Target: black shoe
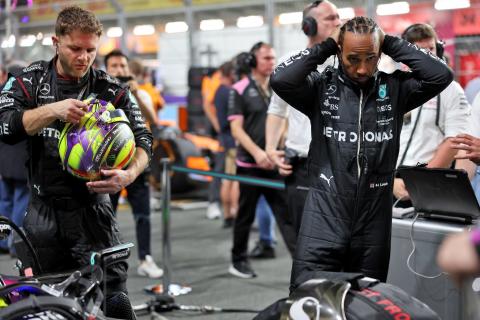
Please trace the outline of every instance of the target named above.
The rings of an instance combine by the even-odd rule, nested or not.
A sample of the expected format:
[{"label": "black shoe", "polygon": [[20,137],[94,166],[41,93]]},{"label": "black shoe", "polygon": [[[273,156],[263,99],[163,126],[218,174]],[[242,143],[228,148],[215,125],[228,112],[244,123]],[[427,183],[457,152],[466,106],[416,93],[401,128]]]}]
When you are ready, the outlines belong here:
[{"label": "black shoe", "polygon": [[224,219],[223,225],[223,229],[224,227],[225,229],[233,227],[234,223],[234,218],[226,218],[228,219]]},{"label": "black shoe", "polygon": [[240,261],[238,262],[234,262],[230,265],[229,269],[229,273],[237,277],[246,279],[253,278],[257,276],[253,269],[251,267],[249,262],[247,261]]},{"label": "black shoe", "polygon": [[265,242],[259,241],[254,248],[250,253],[250,258],[255,259],[271,259],[275,258],[275,251],[273,247],[264,243]]},{"label": "black shoe", "polygon": [[0,253],[1,255],[5,254],[9,254],[10,252],[8,248],[1,248],[0,246]]}]

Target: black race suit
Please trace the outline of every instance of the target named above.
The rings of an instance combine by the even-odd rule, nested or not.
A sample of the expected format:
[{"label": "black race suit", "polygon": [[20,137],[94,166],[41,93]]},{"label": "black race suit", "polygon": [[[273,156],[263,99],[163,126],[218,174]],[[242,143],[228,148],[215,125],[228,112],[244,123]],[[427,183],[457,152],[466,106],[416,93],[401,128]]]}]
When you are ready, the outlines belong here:
[{"label": "black race suit", "polygon": [[[85,181],[76,178],[63,169],[58,152],[58,139],[65,123],[57,120],[48,125],[37,134],[28,137],[22,122],[23,112],[44,105],[70,98],[81,100],[93,95],[100,99],[112,102],[115,107],[123,109],[130,122],[135,138],[136,146],[145,149],[149,156],[151,151],[152,136],[146,128],[139,108],[131,97],[127,88],[103,72],[92,68],[82,79],[72,81],[60,78],[55,69],[55,58],[49,62],[44,61],[36,62],[25,68],[18,74],[11,75],[0,95],[0,140],[12,144],[26,139],[28,143],[28,160],[29,182],[32,196],[24,222],[25,231],[36,249],[44,272],[60,272],[89,264],[91,253],[120,243],[120,237],[108,195],[89,194]],[[113,265],[107,272],[107,283],[110,294],[117,291],[126,291],[127,264],[123,262]]]},{"label": "black race suit", "polygon": [[279,65],[271,79],[271,86],[280,97],[310,118],[312,126],[312,140],[309,151],[309,165],[310,189],[306,201],[292,269],[291,290],[298,285],[299,277],[318,270],[356,272],[385,281],[387,276],[390,250],[393,173],[396,165],[403,114],[421,105],[444,90],[453,79],[453,74],[443,61],[398,38],[386,35],[382,51],[395,60],[409,66],[412,72],[396,71],[392,74],[378,72],[368,85],[368,89],[362,90],[339,69],[328,68],[321,75],[315,71],[328,57],[337,53],[337,44],[330,38],[324,42],[302,52]]}]

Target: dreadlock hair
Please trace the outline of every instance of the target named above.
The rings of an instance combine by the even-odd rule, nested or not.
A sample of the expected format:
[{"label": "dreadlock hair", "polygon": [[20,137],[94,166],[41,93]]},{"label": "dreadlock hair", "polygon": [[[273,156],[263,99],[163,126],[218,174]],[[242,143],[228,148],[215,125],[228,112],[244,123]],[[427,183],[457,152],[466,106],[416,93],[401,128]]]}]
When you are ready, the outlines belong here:
[{"label": "dreadlock hair", "polygon": [[374,20],[367,17],[359,16],[353,18],[349,20],[341,27],[339,37],[339,45],[342,46],[343,44],[345,32],[351,32],[355,34],[372,34],[378,30],[378,26]]}]

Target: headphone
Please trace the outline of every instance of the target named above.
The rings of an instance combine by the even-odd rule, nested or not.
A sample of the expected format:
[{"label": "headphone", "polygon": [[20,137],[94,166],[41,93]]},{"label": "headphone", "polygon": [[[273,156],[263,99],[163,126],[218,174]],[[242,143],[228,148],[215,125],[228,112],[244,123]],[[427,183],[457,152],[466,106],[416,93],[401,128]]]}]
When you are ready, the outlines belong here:
[{"label": "headphone", "polygon": [[[444,42],[438,39],[436,32],[435,33],[435,39],[437,39],[435,44],[437,57],[441,59],[444,59],[444,54],[445,50],[444,46]],[[416,28],[420,28],[426,25],[427,24],[419,23],[415,23],[406,28],[401,35],[401,38],[407,41],[407,35],[411,32],[413,32]]]},{"label": "headphone", "polygon": [[445,49],[444,46],[444,42],[441,40],[437,40],[436,43],[436,47],[437,57],[441,59],[445,59],[444,54]]},{"label": "headphone", "polygon": [[250,73],[251,69],[248,63],[250,58],[250,53],[248,52],[240,52],[235,58],[235,74],[237,78],[238,79],[239,79],[244,75],[246,75]]},{"label": "headphone", "polygon": [[261,41],[253,45],[253,46],[250,50],[247,57],[246,58],[246,62],[249,67],[253,69],[255,69],[257,66],[257,61],[256,54],[260,49],[263,46],[267,44]]},{"label": "headphone", "polygon": [[315,1],[306,7],[303,12],[303,17],[301,25],[302,30],[306,36],[311,37],[317,36],[318,28],[317,22],[314,17],[308,15],[309,12],[314,8],[320,5],[323,1],[324,0],[317,0],[319,1]]}]

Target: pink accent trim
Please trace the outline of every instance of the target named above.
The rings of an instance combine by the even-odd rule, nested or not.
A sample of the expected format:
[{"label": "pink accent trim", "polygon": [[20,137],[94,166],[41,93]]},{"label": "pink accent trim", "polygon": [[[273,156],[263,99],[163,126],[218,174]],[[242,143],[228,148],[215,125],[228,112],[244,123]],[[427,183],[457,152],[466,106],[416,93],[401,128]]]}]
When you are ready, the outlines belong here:
[{"label": "pink accent trim", "polygon": [[243,118],[243,115],[231,115],[227,117],[228,121],[232,121],[238,119],[243,120],[244,116]]},{"label": "pink accent trim", "polygon": [[259,168],[257,164],[255,164],[239,161],[241,160],[236,159],[236,162],[237,166],[241,167],[250,168]]},{"label": "pink accent trim", "polygon": [[30,95],[25,86],[23,82],[20,78],[21,77],[17,77],[16,79],[20,85],[27,98],[27,99],[31,100],[31,99]]},{"label": "pink accent trim", "polygon": [[245,78],[235,83],[232,87],[233,87],[241,96],[248,85],[249,85],[250,81],[248,77],[245,77]]},{"label": "pink accent trim", "polygon": [[480,229],[478,228],[477,228],[471,231],[471,240],[474,245],[479,245],[480,243]]}]

